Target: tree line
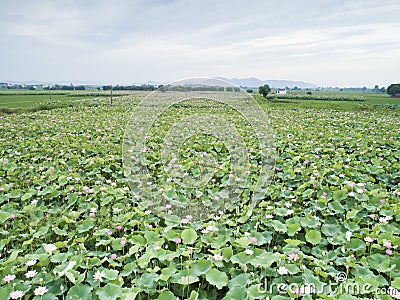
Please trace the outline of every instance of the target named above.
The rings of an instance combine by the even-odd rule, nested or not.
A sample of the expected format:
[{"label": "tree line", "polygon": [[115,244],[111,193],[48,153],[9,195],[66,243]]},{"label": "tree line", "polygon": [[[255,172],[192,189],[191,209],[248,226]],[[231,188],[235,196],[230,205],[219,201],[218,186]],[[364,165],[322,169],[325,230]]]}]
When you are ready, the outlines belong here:
[{"label": "tree line", "polygon": [[396,83],[398,84],[391,84],[387,89],[387,93],[393,97],[394,96],[400,96],[400,83]]},{"label": "tree line", "polygon": [[[376,93],[384,93],[386,92],[393,97],[395,96],[395,97],[399,96],[400,98],[400,83],[396,83],[398,84],[392,84],[387,87],[387,89],[383,88],[385,87],[379,88],[378,84],[377,86],[376,84],[374,88],[372,91]],[[264,98],[265,97],[271,92],[271,89],[269,85],[267,84],[262,85],[264,86],[260,86],[258,90],[260,95],[261,94]],[[364,89],[367,90],[367,88]]]},{"label": "tree line", "polygon": [[122,86],[118,85],[114,86],[110,85],[105,85],[102,87],[103,91],[111,90],[127,90],[146,91],[153,91],[157,88],[155,86],[151,85],[139,85],[141,86],[135,85]]}]

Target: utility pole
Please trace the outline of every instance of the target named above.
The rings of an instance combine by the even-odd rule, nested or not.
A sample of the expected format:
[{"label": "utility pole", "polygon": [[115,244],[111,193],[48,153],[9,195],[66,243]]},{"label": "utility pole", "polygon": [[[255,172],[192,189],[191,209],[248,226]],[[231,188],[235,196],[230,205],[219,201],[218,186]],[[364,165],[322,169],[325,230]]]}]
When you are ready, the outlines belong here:
[{"label": "utility pole", "polygon": [[110,92],[111,90],[110,97],[110,103],[112,106],[113,96],[112,94],[113,88],[112,84],[111,87]]}]

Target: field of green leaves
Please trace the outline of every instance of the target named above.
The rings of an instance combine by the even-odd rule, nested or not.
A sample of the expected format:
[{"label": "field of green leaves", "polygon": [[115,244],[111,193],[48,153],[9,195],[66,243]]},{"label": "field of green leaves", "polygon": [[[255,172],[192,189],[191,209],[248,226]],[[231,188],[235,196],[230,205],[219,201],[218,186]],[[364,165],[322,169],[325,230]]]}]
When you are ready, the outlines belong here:
[{"label": "field of green leaves", "polygon": [[[192,215],[179,219],[163,219],[152,210],[144,209],[132,195],[124,174],[122,159],[122,147],[126,126],[133,110],[144,94],[136,93],[114,99],[113,105],[103,98],[69,102],[67,106],[42,111],[0,115],[0,299],[33,299],[38,300],[67,299],[161,299],[227,299],[400,299],[400,112],[396,109],[374,108],[358,102],[313,101],[306,104],[259,101],[269,118],[277,154],[272,182],[256,207],[249,206],[246,200],[251,191],[244,188],[242,201],[202,223],[192,222]],[[229,161],[224,145],[211,137],[189,141],[179,164],[189,173],[197,173],[194,159],[204,150],[216,159],[216,169],[212,182],[199,197],[206,195],[215,196],[229,178]],[[170,110],[161,122],[154,125],[154,133],[148,137],[145,151],[154,180],[167,188],[173,186],[164,173],[160,172],[160,137],[170,124],[182,117],[182,111],[177,107]],[[235,125],[243,135],[249,150],[250,171],[257,172],[260,158],[252,134],[246,134],[246,124],[238,120]],[[193,107],[183,105],[185,114],[193,113]],[[187,197],[196,197],[196,191],[185,190]],[[228,110],[223,113],[228,116],[236,116]]]}]

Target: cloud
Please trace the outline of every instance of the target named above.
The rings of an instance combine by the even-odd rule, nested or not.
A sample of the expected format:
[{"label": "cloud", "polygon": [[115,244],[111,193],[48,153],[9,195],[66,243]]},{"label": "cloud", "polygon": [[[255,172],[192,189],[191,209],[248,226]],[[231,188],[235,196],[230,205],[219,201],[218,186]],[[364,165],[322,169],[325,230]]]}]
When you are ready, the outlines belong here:
[{"label": "cloud", "polygon": [[[395,70],[399,70],[400,39],[398,35],[400,24],[395,12],[400,8],[398,1],[351,0],[347,1],[310,0],[306,1],[213,1],[209,0],[185,1],[181,0],[161,1],[128,0],[112,1],[17,1],[3,2],[0,14],[0,37],[4,46],[0,48],[0,57],[7,57],[0,71],[0,79],[21,80],[84,80],[119,83],[151,80],[170,81],[189,76],[212,76],[241,77],[256,76],[262,79],[275,78],[306,80],[323,85],[356,85],[387,84],[397,79]],[[370,66],[370,72],[366,73],[365,66]]]}]

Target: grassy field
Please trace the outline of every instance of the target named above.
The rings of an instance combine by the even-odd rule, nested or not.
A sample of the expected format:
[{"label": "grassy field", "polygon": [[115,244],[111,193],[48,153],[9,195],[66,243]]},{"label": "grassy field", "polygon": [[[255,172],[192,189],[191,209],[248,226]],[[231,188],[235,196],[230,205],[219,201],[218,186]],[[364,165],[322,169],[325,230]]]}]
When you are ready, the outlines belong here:
[{"label": "grassy field", "polygon": [[96,91],[98,90],[76,91],[51,91],[50,93],[47,91],[37,91],[15,90],[0,90],[0,108],[31,108],[36,106],[45,104],[51,101],[79,100],[97,97],[101,97],[108,96],[110,92]]},{"label": "grassy field", "polygon": [[365,101],[366,101],[372,104],[395,104],[400,105],[400,99],[398,98],[392,98],[387,94],[380,94],[368,93],[364,95]]},{"label": "grassy field", "polygon": [[69,97],[67,96],[69,95],[54,95],[50,97],[49,95],[1,95],[0,98],[0,107],[14,108],[18,108],[29,107],[44,103],[51,100],[64,100]]}]

